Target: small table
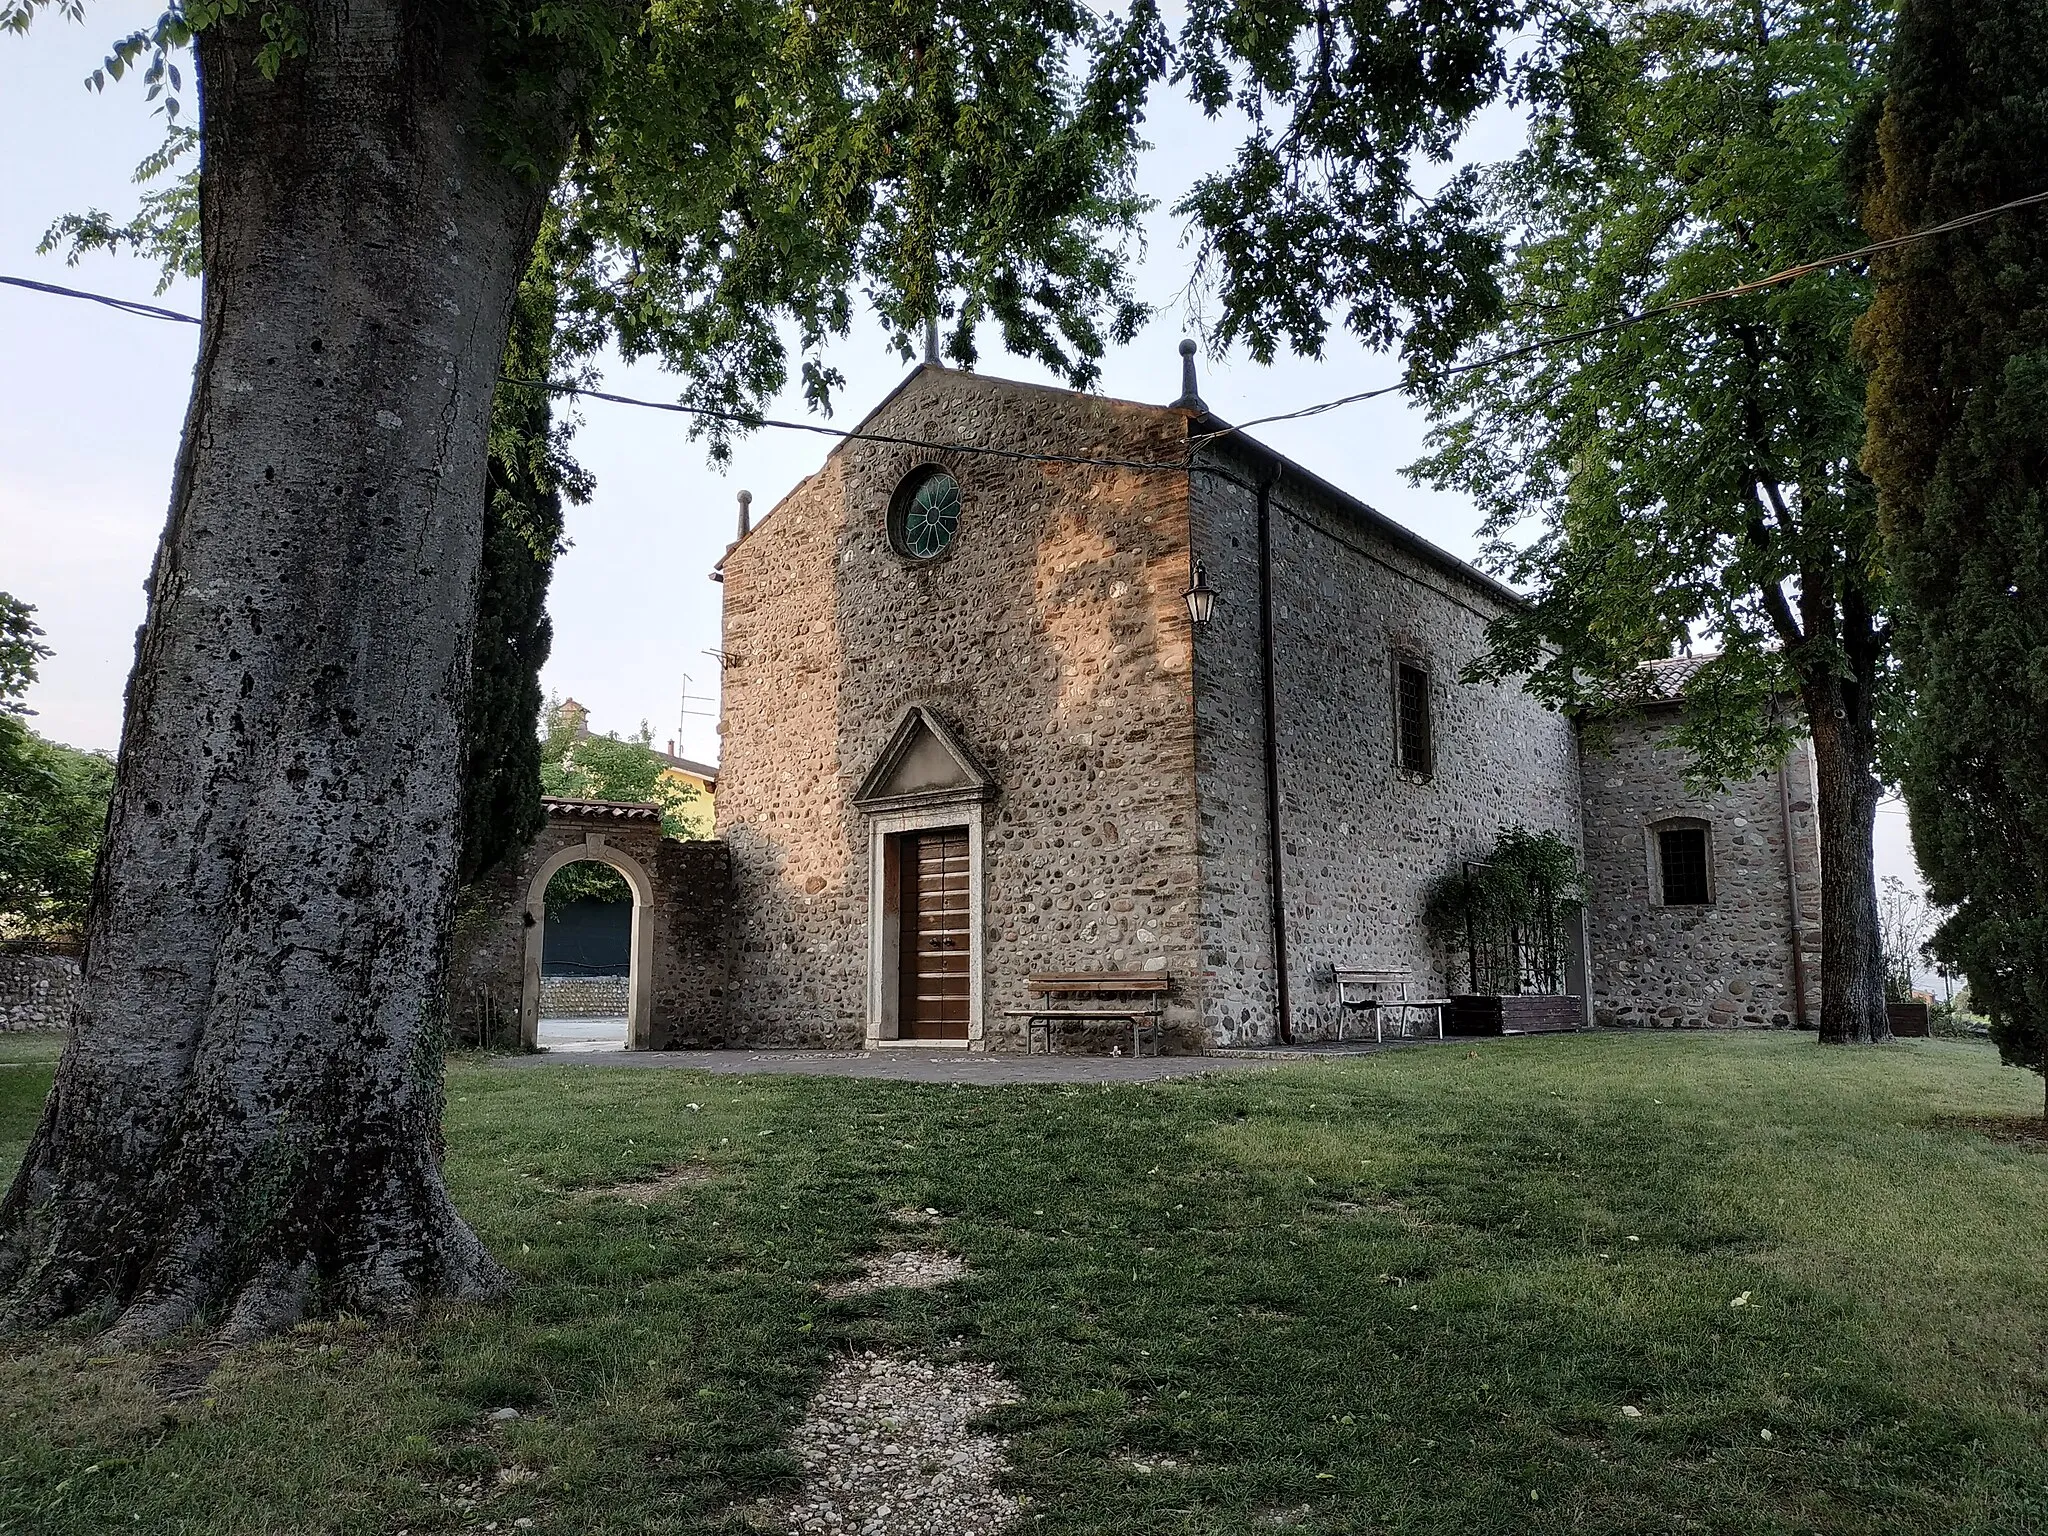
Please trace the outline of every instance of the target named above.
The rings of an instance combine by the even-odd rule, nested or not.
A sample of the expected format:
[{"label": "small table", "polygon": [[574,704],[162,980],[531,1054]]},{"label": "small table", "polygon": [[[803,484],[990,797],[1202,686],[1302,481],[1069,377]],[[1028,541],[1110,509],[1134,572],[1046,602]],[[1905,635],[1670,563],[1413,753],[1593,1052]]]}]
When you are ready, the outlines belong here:
[{"label": "small table", "polygon": [[[1344,1041],[1347,1016],[1353,1012],[1371,1012],[1377,1041],[1384,1042],[1389,1011],[1394,1015],[1397,1032],[1405,1038],[1412,1026],[1433,1021],[1437,1039],[1444,1039],[1444,1013],[1451,1000],[1447,998],[1410,996],[1413,979],[1406,971],[1336,968],[1335,973],[1339,996],[1338,1041]],[[1390,988],[1396,990],[1393,997],[1385,995]]]}]

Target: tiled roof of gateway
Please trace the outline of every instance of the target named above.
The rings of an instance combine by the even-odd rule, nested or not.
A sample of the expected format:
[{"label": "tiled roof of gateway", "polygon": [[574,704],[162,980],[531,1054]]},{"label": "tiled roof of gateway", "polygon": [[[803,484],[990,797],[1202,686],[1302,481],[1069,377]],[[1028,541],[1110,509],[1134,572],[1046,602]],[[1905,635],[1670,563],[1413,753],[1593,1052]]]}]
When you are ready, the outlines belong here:
[{"label": "tiled roof of gateway", "polygon": [[661,821],[661,806],[651,802],[617,802],[583,799],[571,799],[542,796],[542,805],[550,816],[631,821]]}]

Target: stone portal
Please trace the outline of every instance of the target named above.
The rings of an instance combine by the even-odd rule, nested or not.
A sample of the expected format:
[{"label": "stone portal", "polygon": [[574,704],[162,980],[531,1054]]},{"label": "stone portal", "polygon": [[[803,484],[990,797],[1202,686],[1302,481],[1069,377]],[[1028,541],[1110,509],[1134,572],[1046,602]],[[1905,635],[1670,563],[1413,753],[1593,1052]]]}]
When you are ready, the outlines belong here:
[{"label": "stone portal", "polygon": [[618,871],[633,889],[627,1039],[628,1049],[665,1049],[726,1044],[731,908],[729,862],[723,843],[665,837],[658,805],[546,799],[547,825],[522,857],[489,874],[466,891],[458,919],[447,994],[452,1046],[536,1046],[540,1018],[546,889],[557,871],[581,859],[598,861]]}]

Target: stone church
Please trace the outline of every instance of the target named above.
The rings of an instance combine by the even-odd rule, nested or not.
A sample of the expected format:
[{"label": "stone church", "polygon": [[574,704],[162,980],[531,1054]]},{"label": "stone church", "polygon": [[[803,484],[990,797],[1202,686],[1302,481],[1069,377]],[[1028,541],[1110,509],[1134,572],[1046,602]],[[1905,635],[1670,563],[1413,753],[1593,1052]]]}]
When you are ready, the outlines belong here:
[{"label": "stone church", "polygon": [[[633,1044],[1023,1049],[1044,978],[1113,976],[1157,1000],[1159,1045],[1181,1052],[1331,1038],[1339,1022],[1339,971],[1394,972],[1431,997],[1454,989],[1458,960],[1433,944],[1421,920],[1425,888],[1514,826],[1556,833],[1583,854],[1591,894],[1564,958],[1585,1023],[1784,1026],[1817,1010],[1818,859],[1809,755],[1705,802],[1687,796],[1682,758],[1659,740],[1683,701],[1683,665],[1661,668],[1650,703],[1586,730],[1520,689],[1460,680],[1514,591],[1208,413],[1186,358],[1181,399],[1156,407],[923,365],[912,372],[809,477],[751,525],[723,558],[723,700],[715,846],[696,852],[690,889],[652,898],[690,913],[645,913],[652,961],[640,985]],[[506,977],[517,928],[505,927],[457,968],[464,987]],[[606,837],[562,812],[544,857]],[[506,910],[532,927],[536,894],[525,871],[508,878]]]}]

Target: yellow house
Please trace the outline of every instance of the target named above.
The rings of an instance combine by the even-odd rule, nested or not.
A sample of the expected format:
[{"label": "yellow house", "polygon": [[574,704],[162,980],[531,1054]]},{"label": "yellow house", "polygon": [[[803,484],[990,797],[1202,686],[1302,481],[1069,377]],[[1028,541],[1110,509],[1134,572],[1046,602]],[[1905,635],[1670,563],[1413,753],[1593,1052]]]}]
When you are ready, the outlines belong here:
[{"label": "yellow house", "polygon": [[[709,838],[714,835],[714,800],[718,768],[676,755],[674,738],[667,741],[665,751],[654,751],[654,755],[661,763],[661,792],[656,796],[696,838]],[[571,696],[553,707],[556,715],[579,740],[590,736],[588,708]]]},{"label": "yellow house", "polygon": [[714,835],[714,805],[718,768],[675,755],[675,740],[669,739],[666,752],[656,753],[663,761],[662,779],[665,786],[672,786],[683,792],[684,804],[676,808],[676,813],[696,837],[709,838]]}]

